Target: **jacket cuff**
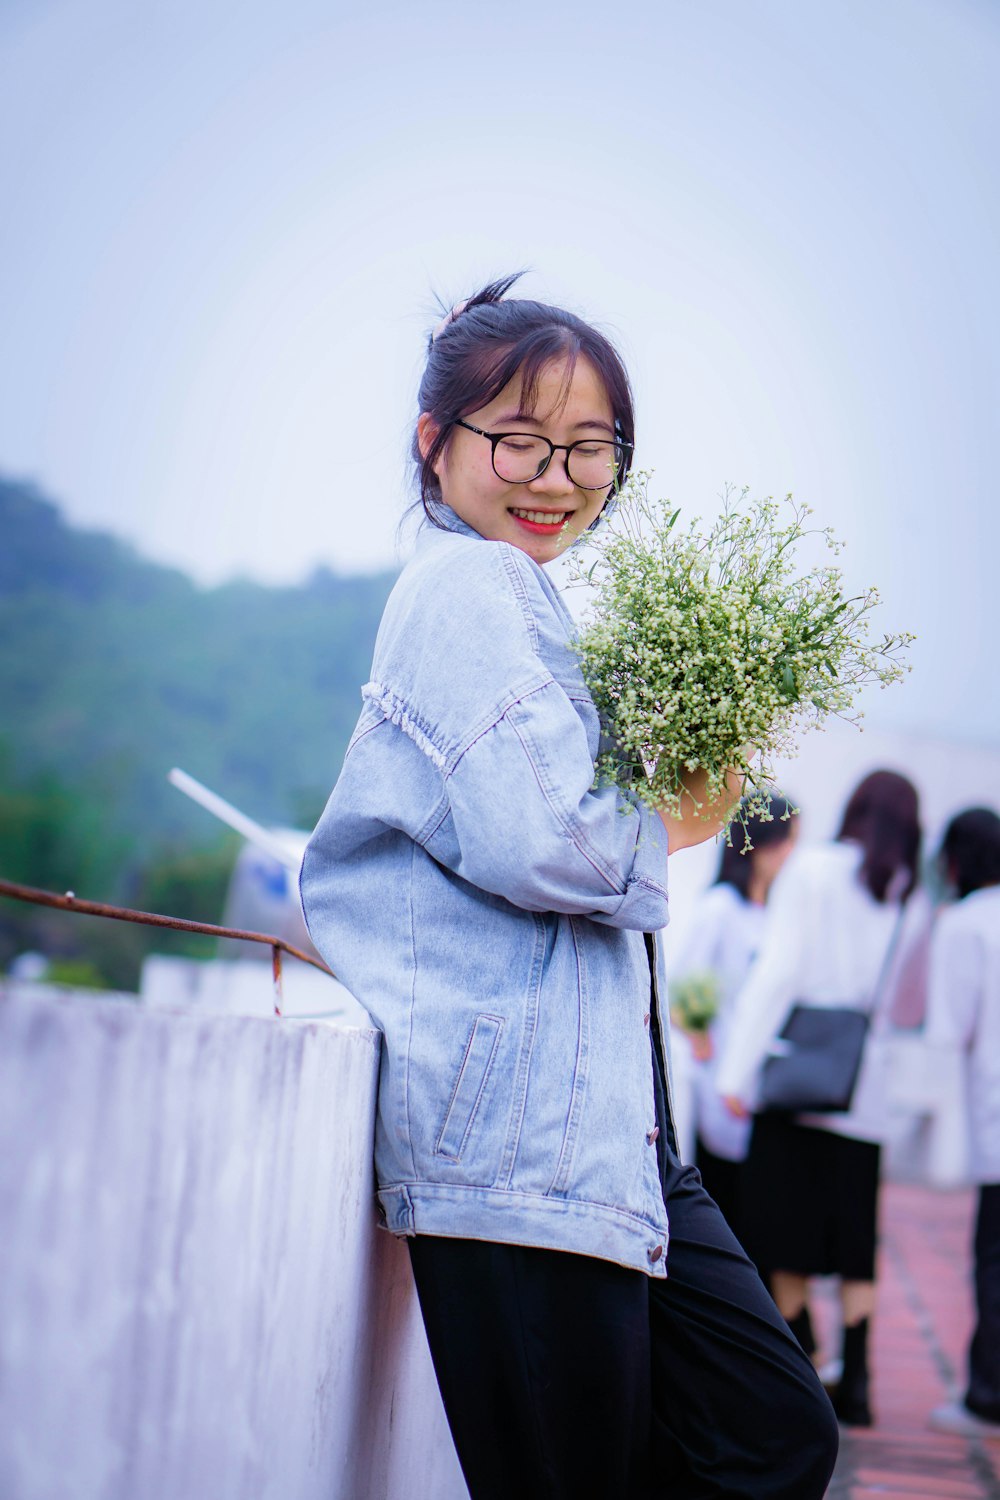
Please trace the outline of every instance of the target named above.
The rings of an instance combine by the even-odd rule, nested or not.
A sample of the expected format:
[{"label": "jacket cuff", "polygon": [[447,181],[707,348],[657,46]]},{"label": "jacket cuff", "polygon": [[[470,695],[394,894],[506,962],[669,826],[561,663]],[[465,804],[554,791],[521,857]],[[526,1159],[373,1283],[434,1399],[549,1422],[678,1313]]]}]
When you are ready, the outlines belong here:
[{"label": "jacket cuff", "polygon": [[668,839],[666,829],[659,815],[642,803],[633,803],[631,810],[621,809],[620,816],[629,818],[637,816],[639,824],[632,867],[627,878],[625,891],[614,911],[606,914],[594,914],[594,920],[619,927],[651,932],[664,928],[669,922],[669,905],[667,877]]}]

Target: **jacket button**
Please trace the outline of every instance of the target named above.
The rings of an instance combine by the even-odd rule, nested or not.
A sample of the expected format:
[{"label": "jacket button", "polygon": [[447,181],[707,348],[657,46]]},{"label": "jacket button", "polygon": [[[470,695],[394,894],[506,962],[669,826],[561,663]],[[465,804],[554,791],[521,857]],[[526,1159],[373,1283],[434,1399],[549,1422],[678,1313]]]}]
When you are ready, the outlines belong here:
[{"label": "jacket button", "polygon": [[651,1019],[651,1014],[647,1012],[644,1016],[643,1021],[644,1026],[649,1026]]},{"label": "jacket button", "polygon": [[662,1245],[658,1243],[648,1252],[648,1257],[651,1263],[654,1263],[658,1261],[662,1255],[663,1251]]},{"label": "jacket button", "polygon": [[646,1134],[647,1143],[651,1145],[656,1141],[659,1135],[659,1126],[655,1126]]}]

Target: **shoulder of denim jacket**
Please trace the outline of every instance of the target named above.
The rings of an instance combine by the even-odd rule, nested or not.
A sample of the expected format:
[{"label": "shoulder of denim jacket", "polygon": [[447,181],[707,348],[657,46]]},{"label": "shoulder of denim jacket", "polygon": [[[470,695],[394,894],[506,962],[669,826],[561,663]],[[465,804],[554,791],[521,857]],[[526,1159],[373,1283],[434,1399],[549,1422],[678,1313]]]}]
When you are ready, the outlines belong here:
[{"label": "shoulder of denim jacket", "polygon": [[547,584],[538,565],[512,544],[451,534],[415,560],[405,584],[406,606],[414,621],[426,621],[446,641],[472,633],[511,631],[518,621],[529,630],[537,609],[548,607],[545,597]]}]

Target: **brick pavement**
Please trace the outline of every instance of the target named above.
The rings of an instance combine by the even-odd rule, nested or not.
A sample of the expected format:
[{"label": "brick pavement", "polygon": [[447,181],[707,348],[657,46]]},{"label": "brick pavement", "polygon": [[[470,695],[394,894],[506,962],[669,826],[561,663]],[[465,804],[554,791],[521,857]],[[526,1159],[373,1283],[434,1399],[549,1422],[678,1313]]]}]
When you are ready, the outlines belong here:
[{"label": "brick pavement", "polygon": [[[965,1356],[972,1320],[970,1262],[974,1193],[938,1192],[889,1183],[882,1190],[878,1312],[875,1323],[873,1357],[875,1426],[872,1430],[842,1429],[841,1453],[827,1500],[1000,1500],[1000,1441],[980,1442],[933,1433],[925,1426],[928,1412],[961,1388],[965,1373]],[[823,1343],[831,1342],[832,1288],[823,1285],[817,1303],[817,1321]]]}]

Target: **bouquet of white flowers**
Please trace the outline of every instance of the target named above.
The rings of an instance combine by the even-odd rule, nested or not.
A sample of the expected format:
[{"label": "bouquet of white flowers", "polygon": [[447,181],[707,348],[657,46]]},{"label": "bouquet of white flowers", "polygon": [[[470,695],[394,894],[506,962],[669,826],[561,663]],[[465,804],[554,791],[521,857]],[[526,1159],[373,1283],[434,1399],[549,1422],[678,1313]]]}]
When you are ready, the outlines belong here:
[{"label": "bouquet of white flowers", "polygon": [[671,980],[669,987],[669,1004],[671,1017],[675,1024],[688,1033],[705,1033],[716,1017],[719,1007],[719,982],[713,971],[699,970],[686,974],[682,978]]},{"label": "bouquet of white flowers", "polygon": [[742,772],[747,795],[731,816],[744,827],[750,814],[769,816],[766,799],[774,757],[794,750],[799,732],[834,715],[857,723],[856,697],[865,684],[897,682],[908,669],[898,659],[914,637],[905,632],[870,641],[870,616],[879,599],[874,587],[855,597],[845,597],[840,569],[830,564],[799,572],[795,564],[795,546],[806,536],[817,536],[835,556],[841,546],[830,531],[807,527],[810,508],[791,499],[748,501],[748,492],[726,491],[721,516],[704,532],[696,519],[684,531],[676,525],[680,512],[648,495],[649,474],[638,473],[624,483],[611,519],[581,541],[573,578],[596,587],[596,598],[577,642],[585,678],[614,744],[598,761],[598,776],[632,789],[643,801],[679,815],[683,798],[693,796],[684,783],[684,773],[705,770],[707,800],[723,795],[728,771]]}]

